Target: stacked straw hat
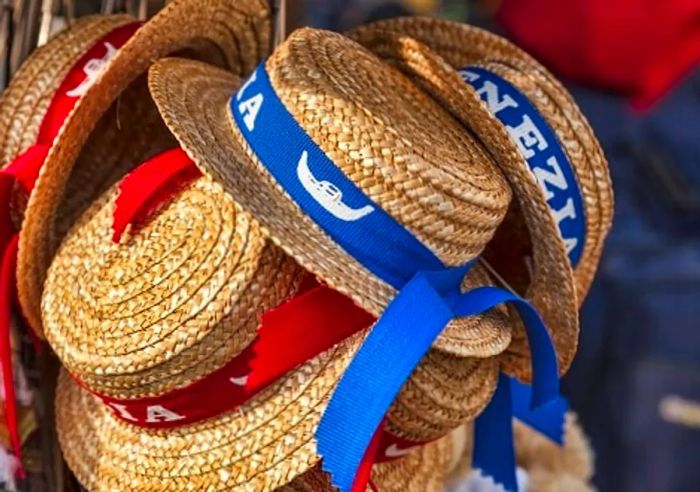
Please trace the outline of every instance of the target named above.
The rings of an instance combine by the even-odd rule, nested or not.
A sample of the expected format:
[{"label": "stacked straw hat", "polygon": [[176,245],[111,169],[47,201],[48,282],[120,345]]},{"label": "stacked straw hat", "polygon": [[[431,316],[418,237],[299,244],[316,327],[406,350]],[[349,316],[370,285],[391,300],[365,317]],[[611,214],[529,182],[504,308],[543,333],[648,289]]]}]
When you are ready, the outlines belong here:
[{"label": "stacked straw hat", "polygon": [[[377,490],[389,492],[443,492],[447,479],[456,457],[460,455],[465,444],[464,432],[456,431],[436,441],[412,450],[408,455],[397,461],[386,463],[379,463],[374,466],[371,479]],[[299,477],[288,485],[279,489],[279,492],[333,492],[338,490],[331,485],[329,477],[317,467]]]},{"label": "stacked straw hat", "polygon": [[[516,197],[506,219],[484,254],[492,266],[514,288],[527,296],[540,311],[551,330],[558,354],[561,372],[568,368],[575,353],[578,339],[577,309],[585,298],[599,261],[604,239],[610,227],[613,207],[612,188],[606,161],[589,125],[561,84],[532,58],[504,39],[475,27],[448,21],[424,18],[402,18],[362,26],[349,35],[407,74],[447,109],[481,140],[506,175]],[[524,378],[529,377],[530,364],[523,330],[515,330],[513,345],[504,359],[507,369]],[[539,128],[530,126],[518,134],[526,120],[499,121],[499,112],[515,104],[529,105],[549,128],[551,143]],[[564,152],[553,160],[530,162],[554,155],[549,150],[558,145]],[[519,103],[505,97],[518,92],[525,99]],[[471,77],[473,84],[465,83]]]},{"label": "stacked straw hat", "polygon": [[[178,311],[158,319],[145,305],[156,310],[173,307],[158,299],[183,299],[189,294],[175,283],[164,282],[164,274],[180,280],[193,277],[182,264],[182,272],[161,263],[153,255],[170,253],[177,267],[183,259],[171,253],[187,231],[174,229],[169,214],[189,227],[214,214],[196,210],[189,216],[185,191],[158,214],[125,245],[110,245],[110,221],[114,213],[115,193],[114,189],[86,212],[64,240],[50,270],[44,294],[43,313],[49,341],[77,383],[64,376],[59,385],[57,403],[59,432],[68,461],[84,485],[99,489],[124,478],[122,473],[110,473],[108,468],[122,467],[126,470],[136,458],[152,455],[154,464],[144,469],[142,487],[157,483],[172,489],[193,479],[184,463],[175,464],[175,450],[168,451],[169,446],[185,446],[185,439],[207,441],[203,429],[215,429],[241,444],[250,432],[245,448],[230,448],[228,461],[216,461],[218,453],[199,452],[197,458],[215,460],[200,479],[202,484],[251,484],[266,489],[281,485],[319,461],[310,438],[317,422],[322,405],[357,345],[357,336],[319,358],[334,368],[322,378],[311,372],[312,381],[324,380],[324,390],[310,389],[315,399],[290,386],[290,381],[300,381],[303,368],[233,412],[216,416],[201,423],[165,430],[145,429],[125,421],[116,401],[157,399],[164,394],[185,388],[211,374],[251,343],[260,315],[271,305],[260,305],[247,330],[240,326],[230,342],[208,333],[222,333],[209,325],[227,326],[215,317],[202,326],[182,321]],[[433,353],[401,394],[390,429],[405,438],[420,441],[433,440],[446,434],[468,416],[475,416],[488,401],[495,385],[497,366],[494,359],[461,358],[458,366],[449,354]],[[490,333],[505,332],[497,350],[503,350],[510,340],[506,315],[497,311],[456,327],[486,346],[474,345],[475,355],[489,355]],[[251,304],[244,297],[229,291],[229,306],[208,302],[207,314]],[[241,85],[234,75],[195,61],[193,67],[208,70],[234,87]],[[412,458],[380,466],[391,477],[402,475],[401,469],[411,466]],[[71,451],[88,438],[104,459]],[[464,282],[467,286],[489,281],[483,270],[478,269]],[[173,457],[159,469],[154,460],[161,451]],[[440,393],[446,386],[452,395],[462,393],[460,402],[451,401]],[[218,190],[208,189],[215,202],[230,200]],[[75,432],[76,416],[91,422],[79,432]],[[436,115],[451,125],[455,136],[456,124],[437,110]],[[220,272],[216,260],[207,258],[211,272]],[[124,447],[123,442],[142,442],[143,449]],[[434,443],[413,453],[435,453]],[[278,437],[285,446],[268,444],[269,436]],[[77,282],[93,271],[95,282]],[[271,425],[261,428],[253,416],[258,416]],[[241,246],[222,248],[235,256]],[[293,419],[301,412],[304,416],[304,427]],[[284,404],[293,408],[274,418]],[[170,481],[175,465],[182,475]],[[138,244],[143,239],[143,250],[124,247]],[[101,255],[90,258],[89,251],[101,251]],[[101,396],[102,402],[96,402],[90,392]],[[208,187],[216,187],[211,181],[201,179]],[[158,228],[162,218],[167,234]],[[219,237],[210,230],[204,237]],[[249,453],[258,446],[265,447],[259,452]],[[176,456],[187,461],[185,452]],[[251,222],[250,229],[261,230]],[[155,283],[152,293],[147,287]]]},{"label": "stacked straw hat", "polygon": [[[119,200],[128,190],[123,184],[107,191],[78,220],[63,240],[49,271],[42,304],[47,338],[65,366],[57,391],[57,431],[66,460],[82,484],[90,490],[276,490],[319,464],[312,435],[326,401],[363,337],[356,335],[302,365],[239,405],[196,422],[165,428],[143,427],[144,420],[178,421],[186,415],[163,401],[171,395],[185,392],[245,357],[257,336],[262,314],[296,293],[305,274],[295,262],[263,237],[261,227],[209,178],[203,177],[179,187],[116,243],[112,229]],[[438,490],[445,478],[452,442],[448,437],[415,450],[395,462],[376,465],[373,478],[386,490]],[[222,396],[218,391],[196,395],[202,407]],[[143,415],[131,405],[136,400],[149,406]],[[238,385],[246,373],[240,372],[229,382]],[[418,480],[406,489],[392,487]]]},{"label": "stacked straw hat", "polygon": [[[28,202],[20,238],[17,272],[18,294],[24,315],[36,332],[42,332],[40,298],[46,273],[61,238],[69,227],[91,202],[137,164],[174,144],[171,136],[160,120],[147,92],[145,74],[151,62],[163,56],[174,53],[211,62],[241,74],[249,72],[270,49],[270,13],[266,0],[174,0],[148,22],[144,24],[100,67],[91,66],[93,74],[89,84],[80,90],[80,98],[61,126],[61,131],[49,151]],[[44,101],[36,92],[38,87],[46,97],[50,97],[50,89],[60,83],[61,75],[88,46],[113,25],[134,21],[123,17],[79,21],[76,27],[52,41],[27,61],[2,102],[12,111],[2,110],[4,126],[19,134],[22,119],[35,124],[42,119],[34,110],[34,100]],[[2,145],[10,156],[30,143],[29,124],[27,132]]]},{"label": "stacked straw hat", "polygon": [[[313,427],[324,400],[347,363],[359,339],[354,338],[308,362],[237,408],[196,423],[165,429],[144,428],[129,420],[143,417],[127,407],[109,406],[102,398],[156,402],[159,397],[203,379],[242,354],[255,338],[261,314],[296,292],[302,273],[295,263],[264,239],[259,226],[226,195],[219,185],[203,177],[185,186],[149,215],[147,221],[118,243],[113,242],[112,225],[118,188],[111,188],[83,214],[64,240],[49,271],[43,302],[46,336],[66,367],[57,389],[57,429],[66,460],[82,484],[90,490],[214,490],[242,488],[273,490],[314,465]],[[177,420],[176,409],[165,404],[158,416]],[[200,395],[204,406],[208,395]]]},{"label": "stacked straw hat", "polygon": [[[532,428],[516,419],[514,423],[514,442],[516,463],[518,467],[518,482],[523,490],[534,492],[572,491],[581,492],[594,490],[590,484],[593,474],[593,455],[589,442],[578,422],[575,414],[569,412],[566,416],[562,446],[552,442]],[[485,477],[477,470],[472,470],[468,465],[471,461],[473,429],[473,424],[467,424],[460,429],[468,444],[462,448],[462,454],[457,467],[452,468],[447,480],[447,490],[454,492],[463,491],[488,491],[503,490],[491,478]]]},{"label": "stacked straw hat", "polygon": [[[481,251],[504,216],[510,197],[508,186],[486,152],[412,83],[355,43],[337,34],[303,28],[292,35],[265,64],[273,83],[287,109],[325,153],[363,190],[421,237],[448,264],[460,264],[474,258]],[[246,146],[229,113],[229,101],[240,86],[236,78],[211,66],[174,58],[157,63],[150,71],[151,92],[164,118],[182,146],[205,173],[210,174],[265,226],[273,240],[308,270],[373,314],[378,316],[397,291],[367,270],[333,241],[283,193]],[[483,315],[463,318],[451,323],[403,389],[390,412],[387,423],[389,432],[414,443],[440,438],[466,420],[475,418],[489,402],[497,383],[498,363],[494,358],[510,344],[510,319],[505,311],[494,310]],[[491,283],[488,274],[478,265],[464,280],[464,289]],[[424,121],[435,123],[425,128]]]}]

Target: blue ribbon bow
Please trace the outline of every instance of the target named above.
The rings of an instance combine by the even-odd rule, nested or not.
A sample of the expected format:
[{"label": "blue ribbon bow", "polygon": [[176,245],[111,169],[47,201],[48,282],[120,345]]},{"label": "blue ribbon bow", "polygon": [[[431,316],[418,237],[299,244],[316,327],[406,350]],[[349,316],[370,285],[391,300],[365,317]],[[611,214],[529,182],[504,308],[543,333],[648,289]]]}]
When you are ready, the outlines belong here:
[{"label": "blue ribbon bow", "polygon": [[449,321],[456,317],[476,315],[505,302],[512,303],[520,313],[526,328],[533,360],[533,386],[529,407],[536,408],[556,398],[559,386],[556,354],[548,333],[539,315],[531,305],[516,295],[496,287],[483,287],[461,294],[460,284],[474,263],[449,269],[423,244],[352,182],[322,151],[294,119],[277,95],[263,66],[259,67],[231,100],[231,111],[236,124],[257,158],[296,204],[342,248],[375,275],[399,291],[363,343],[335,390],[316,432],[317,447],[325,469],[331,474],[334,485],[345,492],[351,489],[359,464],[373,436],[403,384]]}]

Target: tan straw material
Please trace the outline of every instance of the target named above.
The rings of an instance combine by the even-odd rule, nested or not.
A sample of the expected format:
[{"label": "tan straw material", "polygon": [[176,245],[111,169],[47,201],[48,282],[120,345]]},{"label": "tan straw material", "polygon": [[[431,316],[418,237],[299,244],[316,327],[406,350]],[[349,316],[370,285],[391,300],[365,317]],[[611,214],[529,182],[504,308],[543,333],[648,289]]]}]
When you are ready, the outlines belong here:
[{"label": "tan straw material", "polygon": [[[117,243],[112,242],[112,222],[118,186],[111,188],[84,213],[65,237],[49,270],[43,300],[46,335],[67,369],[85,386],[104,395],[124,399],[155,397],[202,379],[241,354],[255,338],[262,314],[291,296],[296,291],[304,272],[264,237],[257,222],[239,208],[218,184],[203,176],[179,190]],[[112,410],[63,373],[60,380],[56,401],[57,429],[66,460],[82,484],[90,490],[273,490],[319,463],[312,437],[328,398],[363,337],[359,334],[306,363],[235,409],[192,425],[160,430],[144,428],[118,420]]]},{"label": "tan straw material", "polygon": [[123,490],[155,491],[226,490],[245,490],[270,491],[286,484],[319,463],[313,433],[335,385],[359,345],[360,339],[356,336],[305,364],[234,411],[197,424],[166,430],[143,429],[117,420],[110,410],[79,386],[64,371],[59,380],[56,401],[56,422],[60,443],[66,460],[82,485],[92,492]]},{"label": "tan straw material", "polygon": [[[216,184],[204,176],[180,190],[118,244],[110,239],[116,189],[110,190],[84,213],[64,240],[49,271],[44,297],[46,335],[66,366],[82,383],[103,394],[121,398],[156,396],[203,378],[242,352],[253,341],[262,313],[292,295],[303,272],[287,257],[265,240],[258,225]],[[90,490],[230,490],[239,487],[252,490],[273,490],[314,466],[318,461],[312,436],[328,397],[362,338],[356,336],[308,362],[234,410],[193,425],[161,430],[146,429],[117,420],[110,409],[63,373],[56,400],[58,432],[66,460],[82,484]]]},{"label": "tan straw material", "polygon": [[89,16],[81,18],[46,44],[36,49],[14,76],[10,84],[0,95],[0,163],[3,167],[35,142],[42,122],[54,94],[71,68],[85,52],[107,33],[120,26],[137,20],[126,15],[114,15],[112,16]]},{"label": "tan straw material", "polygon": [[[304,28],[295,32],[266,63],[272,83],[284,104],[309,135],[364,192],[407,227],[449,265],[462,264],[478,255],[504,216],[510,197],[509,188],[478,143],[464,135],[458,125],[399,73],[380,63],[378,59],[341,35]],[[197,165],[220,181],[229,192],[263,224],[275,242],[310,271],[375,315],[380,314],[397,291],[369,272],[330,238],[281,190],[243,141],[229,114],[228,101],[237,87],[236,78],[204,64],[179,60],[163,60],[150,71],[150,89],[165,121]],[[501,353],[510,340],[510,327],[480,322],[477,327],[468,319],[459,319],[448,330],[459,329],[465,342],[458,345],[440,337],[435,345],[463,356],[489,357]],[[435,125],[425,127],[423,121],[435,121]]]},{"label": "tan straw material", "polygon": [[[349,35],[404,72],[445,107],[484,143],[508,179],[516,197],[504,222],[484,255],[502,276],[522,294],[527,296],[542,314],[551,332],[558,354],[561,373],[567,370],[575,354],[578,340],[577,309],[587,291],[600,256],[602,241],[610,224],[612,209],[612,194],[605,159],[584,119],[556,80],[528,56],[506,41],[473,27],[452,22],[418,18],[408,18],[377,23],[358,28]],[[504,69],[497,72],[529,96],[554,129],[575,169],[576,177],[582,191],[586,212],[587,239],[580,265],[574,274],[554,219],[538,183],[503,125],[493,116],[472,87],[464,82],[456,70],[470,65],[487,63],[489,59],[510,56],[509,63],[522,69],[529,68],[528,76],[540,82],[539,86],[504,74]],[[524,329],[514,331],[513,344],[503,359],[506,370],[526,379],[530,378],[530,359]],[[577,135],[584,143],[577,143]]]},{"label": "tan straw material", "polygon": [[[532,57],[505,39],[473,26],[439,19],[410,17],[378,22],[359,28],[350,35],[359,41],[375,46],[383,45],[381,39],[389,33],[413,38],[429,47],[455,69],[461,69],[473,64],[484,66],[507,80],[526,95],[552,127],[564,148],[573,168],[584,198],[587,236],[582,257],[575,271],[575,276],[579,303],[583,302],[598,265],[603,242],[611,226],[613,209],[613,191],[607,162],[589,124],[569,94],[559,81]],[[453,78],[441,81],[431,80],[431,90],[440,100],[451,101],[447,105],[460,118],[460,111],[453,106],[460,104],[460,93],[450,94]],[[382,54],[388,54],[394,49],[385,46],[379,49]],[[417,75],[427,80],[432,77],[426,72]],[[388,35],[386,45],[396,43]]]},{"label": "tan straw material", "polygon": [[97,80],[82,97],[65,123],[46,160],[29,201],[20,241],[18,264],[18,292],[24,313],[32,326],[41,332],[40,299],[47,270],[64,233],[94,199],[136,165],[159,152],[174,145],[172,138],[160,120],[146,91],[145,74],[152,61],[172,53],[213,62],[240,74],[246,74],[264,57],[269,47],[270,37],[269,7],[264,0],[174,0],[136,32],[108,63]]},{"label": "tan straw material", "polygon": [[238,207],[219,185],[201,177],[159,208],[147,223],[119,243],[111,241],[116,186],[92,205],[69,232],[59,249],[48,273],[43,300],[43,315],[46,337],[66,368],[86,385],[101,394],[118,398],[139,398],[158,395],[193,382],[221,367],[243,351],[254,339],[262,314],[294,295],[304,272],[290,259],[264,239],[258,224]]},{"label": "tan straw material", "polygon": [[[380,492],[443,492],[447,473],[451,462],[454,458],[455,448],[459,451],[461,436],[450,434],[437,441],[418,447],[406,456],[393,461],[375,464],[372,470],[371,480]],[[278,492],[334,492],[338,490],[331,485],[328,475],[316,468],[295,479],[288,485],[279,489]],[[371,492],[372,488],[368,487],[366,492]]]},{"label": "tan straw material", "polygon": [[[0,165],[5,166],[36,142],[53,96],[68,73],[75,64],[97,41],[116,28],[137,21],[133,17],[123,15],[89,16],[80,19],[55,37],[48,43],[35,50],[18,71],[7,88],[0,96]],[[13,220],[19,229],[21,225],[24,211],[28,198],[20,187],[16,187],[12,200]]]},{"label": "tan straw material", "polygon": [[539,469],[546,470],[556,475],[569,475],[578,479],[585,483],[592,479],[594,470],[593,453],[591,446],[579,423],[575,414],[567,413],[565,422],[564,447],[559,446],[528,426],[516,420],[514,427],[516,458],[518,464],[530,472]]}]

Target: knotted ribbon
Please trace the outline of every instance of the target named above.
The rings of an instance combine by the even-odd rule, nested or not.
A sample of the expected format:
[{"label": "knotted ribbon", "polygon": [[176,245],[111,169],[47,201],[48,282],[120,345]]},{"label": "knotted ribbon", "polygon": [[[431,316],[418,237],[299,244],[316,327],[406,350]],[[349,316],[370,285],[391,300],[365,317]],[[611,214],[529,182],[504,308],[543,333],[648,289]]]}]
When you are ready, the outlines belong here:
[{"label": "knotted ribbon", "polygon": [[[262,64],[231,100],[231,111],[236,125],[257,158],[295,203],[344,250],[380,279],[399,290],[361,347],[337,386],[316,432],[318,452],[323,458],[323,467],[331,475],[333,484],[344,492],[351,491],[359,467],[376,432],[400,389],[445,326],[455,317],[476,315],[505,302],[512,303],[518,310],[525,324],[532,353],[533,367],[532,407],[541,406],[558,395],[557,359],[550,337],[538,313],[529,303],[515,295],[496,287],[481,287],[466,293],[460,292],[460,284],[474,263],[451,268],[445,266],[434,253],[360,190],[325,154],[294,119],[277,95]],[[284,146],[277,143],[280,135],[285,137]]]}]

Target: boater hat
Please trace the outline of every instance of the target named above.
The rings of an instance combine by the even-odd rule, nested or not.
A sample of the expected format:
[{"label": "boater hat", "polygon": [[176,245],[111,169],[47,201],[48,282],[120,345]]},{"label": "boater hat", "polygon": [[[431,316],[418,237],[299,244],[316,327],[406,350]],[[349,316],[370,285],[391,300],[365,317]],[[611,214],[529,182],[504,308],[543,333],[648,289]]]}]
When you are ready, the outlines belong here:
[{"label": "boater hat", "polygon": [[[477,136],[490,151],[510,182],[516,197],[507,218],[484,254],[499,273],[514,287],[528,296],[539,309],[551,329],[559,354],[561,370],[566,370],[575,352],[578,330],[575,309],[583,302],[595,272],[612,216],[612,191],[606,160],[587,122],[563,87],[536,61],[504,39],[468,25],[426,18],[406,18],[375,23],[355,29],[350,36],[408,74]],[[522,332],[515,331],[508,366],[523,377],[528,373],[527,352]],[[576,299],[572,299],[572,287],[566,263],[573,265]]]},{"label": "boater hat", "polygon": [[[49,270],[43,300],[43,313],[47,338],[65,366],[57,388],[56,420],[60,443],[69,466],[88,490],[216,490],[229,489],[273,490],[314,466],[318,460],[312,435],[323,406],[360,340],[358,334],[275,378],[261,382],[265,377],[259,326],[263,314],[297,292],[304,273],[293,261],[264,238],[260,226],[219,187],[206,177],[175,179],[145,198],[149,206],[120,238],[117,233],[121,215],[142,189],[186,160],[175,150],[160,155],[136,169],[118,186],[112,187],[81,216],[62,243]],[[274,349],[267,357],[278,357],[280,345],[267,338]]]},{"label": "boater hat", "polygon": [[[402,76],[342,35],[308,29],[297,30],[253,76],[247,84],[267,76],[286,108],[324,153],[364,192],[429,245],[431,254],[448,264],[461,265],[478,256],[505,214],[510,198],[509,188],[485,151],[427,97]],[[274,241],[308,270],[376,316],[381,313],[397,291],[386,279],[401,274],[387,265],[381,276],[362,264],[326,234],[298,207],[273,179],[247,145],[230,113],[229,101],[238,86],[236,78],[205,64],[174,59],[161,62],[150,73],[151,93],[166,123],[198,166],[221,182],[237,201],[261,222]],[[354,224],[376,211],[375,205],[360,203],[326,178],[314,175],[314,165],[308,152],[292,157],[289,166],[320,209],[342,223]],[[480,322],[477,316],[454,320],[437,341],[435,346],[462,356],[489,357],[501,353],[510,341],[510,327]],[[245,84],[234,102],[246,111],[245,122],[252,129],[263,96],[244,99]],[[284,152],[286,135],[270,135],[269,148]],[[394,248],[408,247],[402,237],[386,238]],[[425,126],[423,121],[432,121],[436,124]]]},{"label": "boater hat", "polygon": [[[149,82],[152,94],[164,118],[182,146],[203,171],[211,175],[260,221],[273,240],[313,274],[353,299],[372,314],[394,313],[394,321],[388,325],[384,315],[369,337],[384,346],[363,345],[364,354],[373,354],[375,367],[364,372],[354,383],[371,390],[360,395],[366,400],[379,388],[382,398],[373,402],[360,434],[364,441],[411,372],[435,338],[434,350],[424,362],[446,356],[455,358],[416,369],[422,380],[406,383],[404,394],[416,389],[423,393],[423,410],[439,404],[445,412],[432,422],[433,426],[412,431],[431,433],[429,441],[483,410],[496,384],[498,363],[490,358],[501,353],[509,339],[509,326],[496,330],[474,322],[474,315],[513,297],[497,289],[476,288],[477,266],[466,278],[472,282],[460,291],[460,283],[502,220],[510,198],[509,188],[487,152],[428,97],[399,73],[342,35],[309,29],[296,31],[240,88],[236,78],[205,64],[177,59],[163,60],[150,69]],[[452,390],[452,408],[429,393],[448,374],[453,381],[456,367],[464,384],[477,375],[485,381],[468,416],[464,414],[465,401],[473,395]],[[317,435],[325,463],[329,463],[324,429],[353,426],[352,420],[341,417],[336,422],[320,426]],[[407,412],[398,402],[389,415],[389,427],[421,413],[417,405]],[[545,372],[556,373],[555,360],[545,342]],[[403,295],[430,282],[425,294]],[[392,373],[390,384],[369,382]],[[353,446],[352,464],[366,441]],[[546,399],[554,385],[548,384],[538,398]],[[396,329],[385,339],[379,326]],[[468,309],[460,300],[470,301],[486,295]],[[349,403],[357,387],[347,383]],[[407,307],[416,315],[397,319]],[[469,366],[469,357],[484,358]],[[468,312],[454,322],[455,312]],[[457,302],[455,309],[440,302]],[[323,422],[334,421],[326,411]],[[425,424],[434,417],[426,411]],[[347,372],[336,393],[340,395]]]},{"label": "boater hat", "polygon": [[[0,329],[4,339],[0,341],[0,346],[9,347],[16,286],[15,269],[20,230],[28,197],[32,190],[36,177],[48,151],[68,114],[104,64],[141,25],[133,18],[124,15],[84,17],[33,53],[17,73],[6,90],[0,96],[0,219]],[[9,433],[16,457],[21,460],[21,446],[15,405],[12,354],[7,350],[0,356],[4,385],[6,392],[4,401]],[[80,196],[69,196],[65,208],[74,208]],[[138,134],[130,133],[130,140],[137,142],[141,141]],[[137,112],[133,116],[148,122],[148,118]],[[132,148],[125,148],[123,153],[128,154]],[[104,163],[109,166],[111,159],[107,158]]]},{"label": "boater hat", "polygon": [[[466,444],[462,438],[464,434],[459,428],[459,432],[453,432],[436,441],[415,449],[399,460],[387,463],[376,464],[372,470],[371,479],[374,488],[368,490],[378,490],[384,492],[441,492],[445,490],[445,483],[451,466],[461,454],[461,447]],[[299,477],[288,485],[279,489],[278,492],[336,492],[336,488],[332,486],[328,475],[324,473],[318,467]]]},{"label": "boater hat", "polygon": [[[236,205],[218,184],[192,173],[193,165],[180,150],[171,150],[143,164],[88,209],[66,236],[49,270],[43,301],[46,336],[66,367],[57,394],[57,427],[66,459],[82,483],[92,490],[134,489],[157,490],[244,488],[270,490],[304,473],[290,488],[307,487],[318,482],[308,470],[319,461],[311,437],[329,393],[359,342],[358,335],[296,368],[292,366],[275,381],[265,373],[265,343],[268,357],[279,358],[286,329],[275,332],[270,322],[270,309],[283,324],[290,322],[277,305],[300,289],[304,272],[288,257],[264,239],[259,225]],[[371,477],[383,490],[438,490],[443,482],[452,444],[450,436],[424,446],[395,451],[394,461],[377,464]],[[337,296],[330,298],[345,317],[353,315]]]},{"label": "boater hat", "polygon": [[[171,136],[161,122],[147,94],[144,74],[152,62],[163,56],[175,53],[215,63],[236,73],[247,74],[268,52],[270,40],[270,13],[266,0],[174,0],[149,21],[139,28],[121,48],[111,53],[109,63],[90,63],[91,83],[80,89],[80,99],[76,102],[49,151],[29,200],[20,238],[17,272],[18,295],[25,316],[35,330],[41,331],[40,298],[47,269],[65,231],[92,201],[137,164],[174,144]],[[41,79],[43,67],[33,66],[23,80]],[[27,111],[28,106],[24,103],[17,112]],[[115,140],[130,144],[115,146]],[[26,88],[41,84],[25,83]]]}]

